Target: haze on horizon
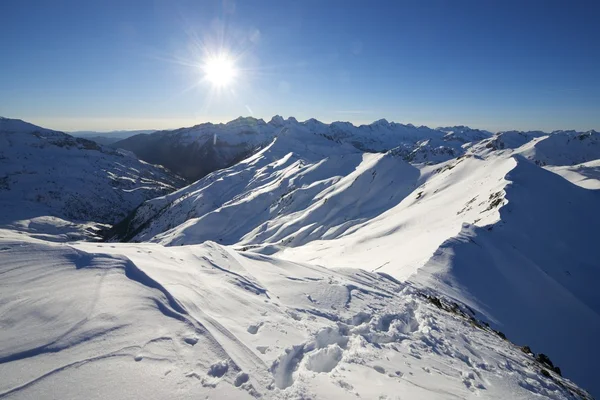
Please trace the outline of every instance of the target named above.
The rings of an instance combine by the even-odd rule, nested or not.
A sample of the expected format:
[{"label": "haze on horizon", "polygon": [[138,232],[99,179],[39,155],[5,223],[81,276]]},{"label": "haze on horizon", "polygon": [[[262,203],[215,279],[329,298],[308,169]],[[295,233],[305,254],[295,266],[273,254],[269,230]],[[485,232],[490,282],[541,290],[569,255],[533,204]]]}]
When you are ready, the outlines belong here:
[{"label": "haze on horizon", "polygon": [[121,1],[87,2],[73,1],[11,0],[0,3],[0,14],[7,16],[0,25],[0,115],[64,131],[89,130],[168,129],[208,122],[225,122],[242,115],[268,120],[277,114],[303,120],[314,117],[324,122],[340,120],[361,124],[384,118],[397,122],[431,126],[465,125],[494,131],[511,129],[552,131],[557,129],[600,130],[599,24],[600,4],[593,1],[517,1],[493,2],[467,1],[401,1],[368,3],[359,1],[265,1],[257,3],[237,1]]}]

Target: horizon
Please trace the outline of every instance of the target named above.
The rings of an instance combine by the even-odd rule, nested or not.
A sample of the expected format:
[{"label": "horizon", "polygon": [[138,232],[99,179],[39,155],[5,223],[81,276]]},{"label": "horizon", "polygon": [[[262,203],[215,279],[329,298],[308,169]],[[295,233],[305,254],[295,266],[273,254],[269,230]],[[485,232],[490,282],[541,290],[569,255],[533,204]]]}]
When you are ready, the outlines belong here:
[{"label": "horizon", "polygon": [[[237,115],[295,115],[298,120],[314,118],[324,122],[347,121],[359,126],[383,118],[401,123],[433,127],[462,125],[494,132],[509,130],[600,130],[600,75],[596,71],[600,50],[594,39],[600,36],[600,27],[595,20],[600,3],[582,0],[566,4],[560,1],[510,1],[494,4],[471,1],[382,2],[373,7],[361,2],[264,2],[253,4],[230,0],[193,2],[143,1],[86,3],[70,0],[59,2],[31,0],[0,3],[0,12],[11,16],[0,28],[0,42],[5,56],[0,68],[0,114],[61,131],[167,130],[208,122],[222,123],[235,119]],[[35,29],[53,21],[51,29]]]},{"label": "horizon", "polygon": [[[68,130],[60,129],[32,121],[19,118],[13,118],[0,115],[0,118],[19,120],[23,122],[32,124],[42,128],[63,132],[69,134],[86,133],[109,134],[126,132],[151,131],[150,133],[164,131],[172,131],[182,129],[189,129],[203,124],[224,125],[239,119],[250,119],[261,120],[268,124],[274,118],[279,116],[285,120],[292,118],[301,124],[315,118],[299,119],[291,115],[286,117],[277,114],[266,118],[248,115],[241,115],[229,120],[216,122],[214,121],[207,121],[195,123],[190,125],[166,128],[141,128],[123,129],[101,130],[88,129]],[[335,123],[349,123],[357,127],[371,125],[381,120],[386,120],[389,124],[411,125],[418,128],[425,127],[425,128],[436,129],[460,127],[465,127],[483,131],[487,131],[494,134],[507,131],[534,132],[538,131],[550,134],[555,132],[568,131],[586,132],[595,131],[599,131],[593,128],[581,130],[573,129],[555,129],[551,130],[535,129],[521,130],[523,129],[515,129],[493,130],[480,127],[476,127],[468,124],[440,125],[431,126],[422,124],[416,124],[409,122],[390,120],[386,118],[379,118],[379,119],[357,123],[347,120],[324,121],[317,119],[321,123],[328,125]]]}]

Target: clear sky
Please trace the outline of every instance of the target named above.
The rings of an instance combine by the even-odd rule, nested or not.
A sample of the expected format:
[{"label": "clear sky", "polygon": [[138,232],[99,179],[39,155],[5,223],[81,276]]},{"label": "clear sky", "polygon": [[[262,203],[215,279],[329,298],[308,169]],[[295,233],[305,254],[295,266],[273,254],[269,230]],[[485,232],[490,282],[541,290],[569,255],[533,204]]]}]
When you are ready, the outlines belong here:
[{"label": "clear sky", "polygon": [[[463,124],[492,130],[517,129],[600,129],[600,1],[558,1],[516,0],[438,1],[260,0],[194,1],[138,0],[1,0],[0,5],[0,115],[27,120],[46,127],[63,130],[93,130],[175,128],[207,121],[222,122],[244,115],[268,119],[273,115],[294,116],[300,120],[314,117],[327,123],[336,120],[366,123],[382,118],[399,122],[434,126]],[[216,82],[207,75],[207,64],[214,74],[224,70],[228,83]],[[211,63],[213,58],[226,57],[226,65]]]}]

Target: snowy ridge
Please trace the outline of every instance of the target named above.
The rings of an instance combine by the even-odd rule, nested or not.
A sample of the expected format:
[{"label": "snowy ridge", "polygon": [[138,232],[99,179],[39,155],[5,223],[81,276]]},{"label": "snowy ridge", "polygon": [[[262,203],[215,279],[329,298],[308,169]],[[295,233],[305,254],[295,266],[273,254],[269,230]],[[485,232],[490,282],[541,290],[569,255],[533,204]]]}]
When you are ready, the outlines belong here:
[{"label": "snowy ridge", "polygon": [[[119,221],[143,201],[172,191],[184,183],[181,179],[165,169],[145,163],[127,151],[108,148],[86,139],[76,138],[61,132],[44,129],[19,120],[4,119],[0,120],[0,224],[39,234],[76,235],[90,223],[112,224]],[[53,233],[46,230],[53,229]]]},{"label": "snowy ridge", "polygon": [[[352,266],[387,272],[398,278],[422,283],[423,287],[435,288],[455,300],[466,303],[495,327],[533,348],[542,348],[575,379],[594,392],[596,387],[594,360],[600,355],[600,349],[593,338],[600,334],[600,297],[591,282],[597,281],[599,273],[594,228],[600,225],[600,220],[594,210],[600,202],[599,192],[581,189],[516,155],[516,158],[493,157],[486,161],[471,158],[438,173],[395,208],[370,221],[352,233],[337,240],[312,242],[298,248],[288,248],[281,253],[282,257],[333,266]],[[555,316],[559,309],[566,317],[558,325]]]},{"label": "snowy ridge", "polygon": [[600,189],[600,159],[595,160],[575,165],[567,166],[548,166],[545,168],[563,177],[569,181],[579,186],[589,189]]},{"label": "snowy ridge", "polygon": [[[363,126],[275,117],[269,122],[248,118],[144,136],[173,141],[196,157],[198,148],[231,165],[212,172],[189,186],[148,199],[111,230],[112,243],[48,243],[58,236],[49,230],[79,229],[60,217],[60,207],[22,207],[28,191],[5,199],[16,212],[32,214],[0,233],[0,398],[37,398],[57,392],[61,398],[142,396],[146,398],[397,398],[517,398],[587,399],[600,391],[596,377],[600,329],[600,296],[595,287],[600,272],[595,229],[599,225],[598,132],[486,132],[459,126],[432,130],[382,121]],[[53,131],[30,133],[5,133],[2,140],[24,150],[7,164],[46,173],[80,195],[87,211],[106,197],[103,177],[127,176],[134,186],[144,169],[121,160],[145,166],[124,150],[112,150]],[[78,165],[58,174],[53,169],[68,157],[82,157]],[[67,171],[85,172],[87,179],[68,179]],[[21,121],[12,130],[31,129]]]},{"label": "snowy ridge", "polygon": [[[468,146],[464,155],[435,165],[406,163],[401,149],[375,154],[357,152],[353,147],[338,147],[326,154],[317,149],[330,145],[319,135],[307,136],[305,132],[290,129],[257,154],[230,168],[218,171],[180,191],[148,202],[138,209],[123,237],[135,241],[150,241],[170,246],[189,245],[212,240],[244,250],[330,267],[351,267],[387,273],[401,280],[409,279],[422,287],[433,288],[456,301],[467,304],[493,326],[524,343],[547,352],[567,373],[589,388],[595,389],[592,361],[599,353],[591,338],[600,333],[598,322],[600,298],[588,282],[597,280],[597,258],[592,227],[600,224],[590,213],[600,202],[597,192],[578,188],[555,174],[545,171],[533,151],[547,141],[544,152],[547,161],[560,165],[567,158],[577,161],[594,156],[597,133],[593,133],[569,147],[562,145],[563,138],[575,134],[566,132],[543,135],[507,132]],[[528,294],[514,302],[506,301],[505,294],[516,292],[511,279],[523,279],[517,272],[498,292],[490,290],[501,279],[486,279],[485,273],[476,280],[463,285],[453,272],[481,268],[478,264],[468,263],[469,257],[449,257],[458,245],[467,248],[477,246],[479,234],[489,239],[485,257],[509,246],[514,258],[503,256],[514,265],[526,263],[535,267],[527,284],[533,293],[554,293],[554,302],[543,302],[528,310],[520,304],[529,301]],[[562,303],[571,323],[563,329],[557,327],[553,317],[555,302]],[[565,343],[575,341],[573,326],[584,327],[590,334],[576,346],[566,347]],[[492,262],[482,257],[492,270],[511,271],[503,262],[494,269]],[[515,323],[528,315],[538,315],[527,323]],[[498,150],[487,143],[505,143]],[[460,290],[443,282],[456,282]],[[586,151],[581,151],[579,142],[586,143]],[[471,286],[481,287],[471,295]],[[552,284],[545,283],[547,275],[551,276]]]},{"label": "snowy ridge", "polygon": [[[75,398],[86,392],[92,398],[133,395],[150,399],[202,397],[237,398],[393,398],[399,392],[413,398],[424,398],[484,396],[488,398],[529,398],[534,395],[557,399],[585,398],[589,395],[526,352],[479,323],[457,305],[423,296],[414,288],[383,275],[355,270],[334,270],[280,260],[256,254],[242,254],[208,241],[202,245],[168,248],[152,244],[51,244],[0,230],[1,265],[3,277],[0,286],[4,301],[0,305],[0,323],[17,318],[0,337],[0,398],[39,398],[51,393],[60,393],[62,398]],[[47,295],[62,287],[62,296]],[[21,293],[26,293],[28,301],[19,301]]]},{"label": "snowy ridge", "polygon": [[600,133],[593,131],[584,132],[566,131],[560,131],[552,133],[542,140],[536,141],[529,146],[524,146],[524,148],[520,153],[530,160],[534,160],[537,164],[542,165],[565,166],[579,164],[600,159]]},{"label": "snowy ridge", "polygon": [[[216,170],[229,167],[271,142],[284,127],[302,133],[309,137],[316,135],[322,136],[337,144],[349,144],[362,151],[371,152],[385,152],[393,149],[408,162],[433,164],[446,161],[465,154],[472,146],[477,153],[506,149],[515,149],[535,139],[550,135],[558,141],[547,146],[555,150],[566,141],[576,138],[597,137],[597,132],[592,131],[581,133],[576,132],[558,131],[550,134],[539,131],[528,132],[510,131],[493,134],[485,130],[473,129],[465,126],[443,127],[432,129],[425,126],[417,127],[411,124],[402,124],[381,119],[368,125],[356,126],[348,122],[334,122],[328,125],[312,118],[301,123],[292,117],[286,119],[276,115],[269,122],[251,117],[241,117],[224,124],[205,123],[193,127],[134,136],[111,145],[132,151],[147,162],[164,165],[193,182]],[[584,161],[574,160],[567,155],[563,162],[579,164]],[[585,143],[577,150],[573,150],[572,154],[584,152]],[[542,163],[550,164],[552,160],[540,159]],[[556,154],[551,153],[550,157],[554,159]]]},{"label": "snowy ridge", "polygon": [[[369,154],[361,152],[349,145],[331,147],[329,140],[317,135],[305,136],[303,132],[286,128],[272,144],[250,158],[228,169],[217,171],[183,190],[148,202],[138,209],[126,236],[138,232],[134,240],[148,240],[172,227],[177,227],[176,238],[168,232],[154,240],[174,244],[197,243],[214,238],[228,244],[236,243],[246,236],[248,244],[290,241],[289,234],[309,225],[314,229],[304,231],[304,239],[297,238],[297,243],[324,237],[331,238],[341,234],[351,226],[380,213],[413,189],[418,176],[418,170],[392,154]],[[392,181],[399,168],[407,177],[396,183],[394,189],[383,199],[380,194]],[[370,191],[372,197],[365,196],[364,185],[375,184]],[[323,229],[328,224],[337,227],[336,231]],[[334,213],[326,203],[338,205]],[[226,223],[232,220],[247,221],[239,224]],[[260,225],[269,221],[269,226]],[[190,230],[180,225],[184,223]]]},{"label": "snowy ridge", "polygon": [[19,119],[12,119],[4,117],[0,117],[0,132],[11,133],[25,133],[38,132],[46,134],[51,135],[59,132],[37,126]]},{"label": "snowy ridge", "polygon": [[[600,275],[593,227],[600,226],[600,216],[592,211],[600,202],[600,192],[582,189],[570,184],[559,177],[517,157],[517,164],[506,177],[510,183],[504,187],[501,203],[499,222],[484,228],[465,224],[457,236],[446,241],[438,248],[432,258],[410,279],[465,303],[512,338],[536,348],[542,348],[577,381],[596,391],[594,360],[600,355],[600,347],[595,339],[600,333],[600,299],[594,286],[588,283],[598,281]],[[553,316],[560,315],[561,323],[557,324]]]}]

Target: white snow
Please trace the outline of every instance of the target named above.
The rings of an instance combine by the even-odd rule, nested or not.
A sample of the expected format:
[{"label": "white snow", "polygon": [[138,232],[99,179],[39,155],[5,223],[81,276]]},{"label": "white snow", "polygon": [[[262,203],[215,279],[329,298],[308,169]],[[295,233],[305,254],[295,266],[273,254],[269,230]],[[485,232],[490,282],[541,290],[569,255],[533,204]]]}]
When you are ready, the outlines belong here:
[{"label": "white snow", "polygon": [[[246,117],[221,125],[208,124],[169,133],[177,140],[212,140],[216,125],[223,141],[256,144],[261,150],[234,166],[214,172],[187,187],[143,203],[129,219],[113,228],[113,234],[132,243],[88,243],[72,233],[92,226],[52,212],[0,225],[0,398],[128,398],[375,398],[535,398],[576,399],[599,393],[597,360],[600,356],[600,295],[595,287],[600,273],[597,230],[600,225],[599,144],[598,132],[484,132],[460,126],[434,129],[381,121],[357,127],[347,123],[326,124],[275,117],[268,123]],[[131,185],[123,193],[135,193],[154,187],[154,179],[136,180],[147,164],[112,163],[101,176]],[[565,377],[560,375],[520,346],[548,355]],[[18,212],[26,191],[1,199]],[[40,171],[41,157],[21,160],[22,169]],[[78,184],[65,180],[65,190],[87,191],[94,181]],[[44,146],[45,154],[66,157]]]},{"label": "white snow", "polygon": [[587,189],[600,189],[600,158],[592,161],[570,166],[548,166],[547,169],[563,177],[569,181],[577,185]]},{"label": "white snow", "polygon": [[[100,244],[88,243],[52,244],[4,230],[0,232],[1,265],[0,344],[0,398],[34,399],[47,397],[74,398],[112,398],[141,397],[149,399],[204,397],[217,398],[396,398],[399,393],[405,398],[468,398],[475,396],[500,399],[539,396],[557,399],[571,399],[577,387],[552,372],[547,378],[539,372],[544,368],[531,357],[487,328],[475,327],[467,317],[436,308],[412,287],[381,275],[357,270],[335,270],[290,262],[251,253],[243,254],[212,242],[184,247],[165,247],[155,244]],[[260,326],[254,334],[246,328]]]}]

